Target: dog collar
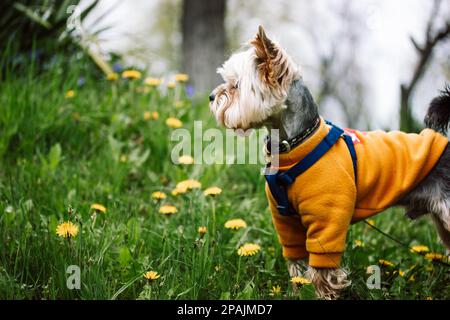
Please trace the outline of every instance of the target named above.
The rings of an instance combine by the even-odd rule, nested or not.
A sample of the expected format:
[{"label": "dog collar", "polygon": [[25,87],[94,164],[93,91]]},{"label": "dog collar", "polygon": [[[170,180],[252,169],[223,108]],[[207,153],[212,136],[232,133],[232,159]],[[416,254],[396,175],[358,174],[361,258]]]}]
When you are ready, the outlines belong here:
[{"label": "dog collar", "polygon": [[[299,134],[294,137],[290,139],[281,141],[278,145],[277,153],[286,153],[288,152],[297,146],[307,138],[319,127],[320,123],[320,118],[321,117],[317,116],[312,126],[306,129]],[[265,150],[267,155],[271,155],[271,141],[270,136],[266,136],[265,141]]]}]

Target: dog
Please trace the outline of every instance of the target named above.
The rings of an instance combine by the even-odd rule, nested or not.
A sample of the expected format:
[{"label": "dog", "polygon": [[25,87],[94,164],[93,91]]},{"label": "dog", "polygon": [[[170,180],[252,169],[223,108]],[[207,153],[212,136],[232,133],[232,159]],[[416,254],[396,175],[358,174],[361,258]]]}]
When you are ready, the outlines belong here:
[{"label": "dog", "polygon": [[[339,297],[339,292],[350,284],[347,270],[339,265],[345,247],[346,235],[350,224],[368,218],[394,205],[406,206],[406,216],[415,219],[430,214],[444,245],[450,250],[450,150],[446,135],[450,118],[450,86],[432,101],[425,119],[426,129],[419,134],[407,134],[399,131],[387,132],[380,131],[364,132],[353,130],[344,131],[324,121],[310,92],[303,81],[300,70],[280,45],[268,38],[261,25],[255,38],[242,50],[233,54],[217,71],[225,81],[211,92],[209,107],[219,124],[235,130],[265,127],[276,134],[270,135],[266,147],[271,160],[277,159],[277,165],[271,165],[270,169],[280,174],[289,171],[319,149],[326,149],[308,168],[285,183],[267,179],[266,192],[274,223],[288,266],[290,276],[305,276],[313,283],[320,298],[335,299]],[[333,143],[321,143],[334,134]],[[289,208],[293,214],[286,214]]]}]

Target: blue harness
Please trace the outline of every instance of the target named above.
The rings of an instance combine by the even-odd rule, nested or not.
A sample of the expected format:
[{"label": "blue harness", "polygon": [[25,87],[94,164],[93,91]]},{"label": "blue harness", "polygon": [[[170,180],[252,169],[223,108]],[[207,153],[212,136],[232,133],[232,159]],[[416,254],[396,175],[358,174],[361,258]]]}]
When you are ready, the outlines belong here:
[{"label": "blue harness", "polygon": [[316,163],[326,152],[330,150],[337,141],[341,138],[343,138],[349,150],[352,159],[355,178],[355,184],[357,179],[357,158],[356,153],[352,139],[349,135],[345,134],[343,130],[328,121],[325,122],[332,127],[326,137],[302,160],[286,171],[266,174],[265,177],[272,195],[276,201],[278,210],[281,215],[287,216],[296,214],[296,210],[289,204],[287,189],[294,182],[296,178]]}]

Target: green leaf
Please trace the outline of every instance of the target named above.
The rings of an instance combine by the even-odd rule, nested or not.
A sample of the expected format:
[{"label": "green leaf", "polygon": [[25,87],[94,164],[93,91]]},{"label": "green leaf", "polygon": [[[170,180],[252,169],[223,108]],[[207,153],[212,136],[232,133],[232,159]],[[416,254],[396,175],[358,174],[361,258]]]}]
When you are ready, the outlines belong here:
[{"label": "green leaf", "polygon": [[60,144],[58,142],[57,144],[53,146],[50,150],[48,157],[49,168],[51,172],[54,172],[58,166],[61,160],[61,153],[62,153]]},{"label": "green leaf", "polygon": [[222,292],[220,296],[219,300],[230,300],[230,292]]},{"label": "green leaf", "polygon": [[243,290],[239,293],[238,292],[237,299],[240,300],[249,300],[252,298],[254,291],[254,284],[251,280],[250,282],[248,282]]},{"label": "green leaf", "polygon": [[118,260],[121,267],[125,267],[129,265],[132,260],[132,257],[129,249],[127,248],[129,247],[121,247],[119,250],[119,255]]},{"label": "green leaf", "polygon": [[309,284],[307,285],[303,285],[300,289],[300,296],[302,300],[314,300],[316,299],[315,290],[314,286]]}]

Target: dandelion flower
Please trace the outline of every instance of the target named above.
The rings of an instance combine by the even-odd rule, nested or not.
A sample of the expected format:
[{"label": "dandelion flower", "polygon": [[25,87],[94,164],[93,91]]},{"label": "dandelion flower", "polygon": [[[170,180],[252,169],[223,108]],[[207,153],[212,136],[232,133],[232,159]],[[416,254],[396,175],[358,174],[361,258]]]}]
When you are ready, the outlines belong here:
[{"label": "dandelion flower", "polygon": [[160,213],[166,215],[174,214],[178,212],[177,208],[175,206],[171,205],[164,205],[160,207],[159,212]]},{"label": "dandelion flower", "polygon": [[160,274],[159,276],[158,272],[154,271],[149,271],[145,273],[144,272],[144,277],[149,280],[152,281],[157,279],[160,278]]},{"label": "dandelion flower", "polygon": [[154,199],[158,200],[162,200],[166,198],[167,197],[165,193],[164,192],[156,191],[157,192],[153,192],[151,196]]},{"label": "dandelion flower", "polygon": [[100,204],[94,203],[96,204],[92,204],[90,208],[103,213],[106,213],[107,210],[106,207]]},{"label": "dandelion flower", "polygon": [[146,111],[145,113],[144,111],[144,120],[148,120],[147,121],[151,119],[152,117],[152,115],[150,111]]},{"label": "dandelion flower", "polygon": [[175,77],[175,81],[180,82],[187,82],[189,80],[189,76],[186,74],[176,74]]},{"label": "dandelion flower", "polygon": [[408,280],[408,282],[414,282],[415,280],[415,275],[414,274],[410,276]]},{"label": "dandelion flower", "polygon": [[290,281],[294,284],[297,285],[306,285],[311,284],[311,281],[303,277],[295,276],[297,277],[292,277]]},{"label": "dandelion flower", "polygon": [[426,297],[426,300],[432,300],[434,299],[430,296]]},{"label": "dandelion flower", "polygon": [[122,78],[129,79],[140,79],[142,75],[141,72],[140,72],[136,70],[127,70],[122,73]]},{"label": "dandelion flower", "polygon": [[281,292],[281,288],[278,284],[277,286],[273,286],[270,291],[269,295],[274,296],[279,295]]},{"label": "dandelion flower", "polygon": [[197,231],[198,231],[199,234],[202,235],[206,234],[207,230],[207,227],[205,226],[200,226]]},{"label": "dandelion flower", "polygon": [[167,82],[167,87],[170,89],[174,89],[176,87],[176,83],[174,82],[169,82],[168,84]]},{"label": "dandelion flower", "polygon": [[[393,273],[393,275],[397,274],[397,272],[400,277],[404,277],[405,273],[403,270],[399,269],[400,270],[395,270]],[[386,274],[389,274],[387,271]]]},{"label": "dandelion flower", "polygon": [[242,228],[246,228],[247,226],[246,222],[242,219],[231,219],[233,220],[228,220],[225,224],[225,228],[230,229],[232,229],[237,230]]},{"label": "dandelion flower", "polygon": [[260,250],[261,249],[259,245],[252,243],[246,243],[238,249],[237,254],[240,256],[252,256],[258,253]]},{"label": "dandelion flower", "polygon": [[201,183],[198,181],[193,179],[190,179],[179,182],[176,186],[176,189],[180,190],[178,191],[183,191],[185,192],[189,190],[196,189],[200,189],[201,187]]},{"label": "dandelion flower", "polygon": [[73,90],[68,90],[65,95],[65,98],[69,99],[74,97],[75,95],[75,91]]},{"label": "dandelion flower", "polygon": [[114,81],[118,80],[119,76],[117,73],[113,72],[111,73],[109,73],[106,78],[109,81]]},{"label": "dandelion flower", "polygon": [[378,261],[380,265],[386,267],[390,267],[394,266],[394,263],[391,262],[387,260],[381,259]]},{"label": "dandelion flower", "polygon": [[184,155],[182,156],[178,159],[178,163],[181,164],[185,165],[189,165],[194,163],[194,160],[192,156],[188,155]]},{"label": "dandelion flower", "polygon": [[180,194],[186,193],[188,190],[186,189],[176,188],[172,190],[171,193],[174,196],[176,196]]},{"label": "dandelion flower", "polygon": [[171,128],[178,129],[176,128],[180,128],[184,125],[183,124],[179,119],[172,117],[170,117],[166,119],[166,125]]},{"label": "dandelion flower", "polygon": [[369,220],[366,220],[369,225],[374,226],[375,226],[375,220],[371,219],[367,219]]},{"label": "dandelion flower", "polygon": [[145,84],[152,87],[156,87],[160,85],[162,81],[160,80],[162,79],[157,78],[147,77],[144,81]]},{"label": "dandelion flower", "polygon": [[412,246],[410,251],[414,253],[414,252],[418,253],[427,252],[429,251],[429,248],[427,246],[423,245],[415,245],[417,246]]},{"label": "dandelion flower", "polygon": [[437,253],[427,253],[425,256],[426,259],[432,261],[442,261],[446,260],[446,258],[443,254]]},{"label": "dandelion flower", "polygon": [[354,246],[357,247],[363,247],[364,245],[364,243],[360,240],[355,240],[354,242]]},{"label": "dandelion flower", "polygon": [[205,189],[203,193],[205,196],[209,196],[214,197],[221,194],[222,190],[221,188],[217,187],[212,187]]},{"label": "dandelion flower", "polygon": [[66,238],[75,237],[78,233],[78,226],[74,224],[70,221],[66,221],[68,222],[64,222],[57,226],[56,230],[56,234],[61,237]]},{"label": "dandelion flower", "polygon": [[127,155],[123,154],[121,155],[119,160],[121,161],[119,162],[125,163],[129,160],[128,159]]}]

